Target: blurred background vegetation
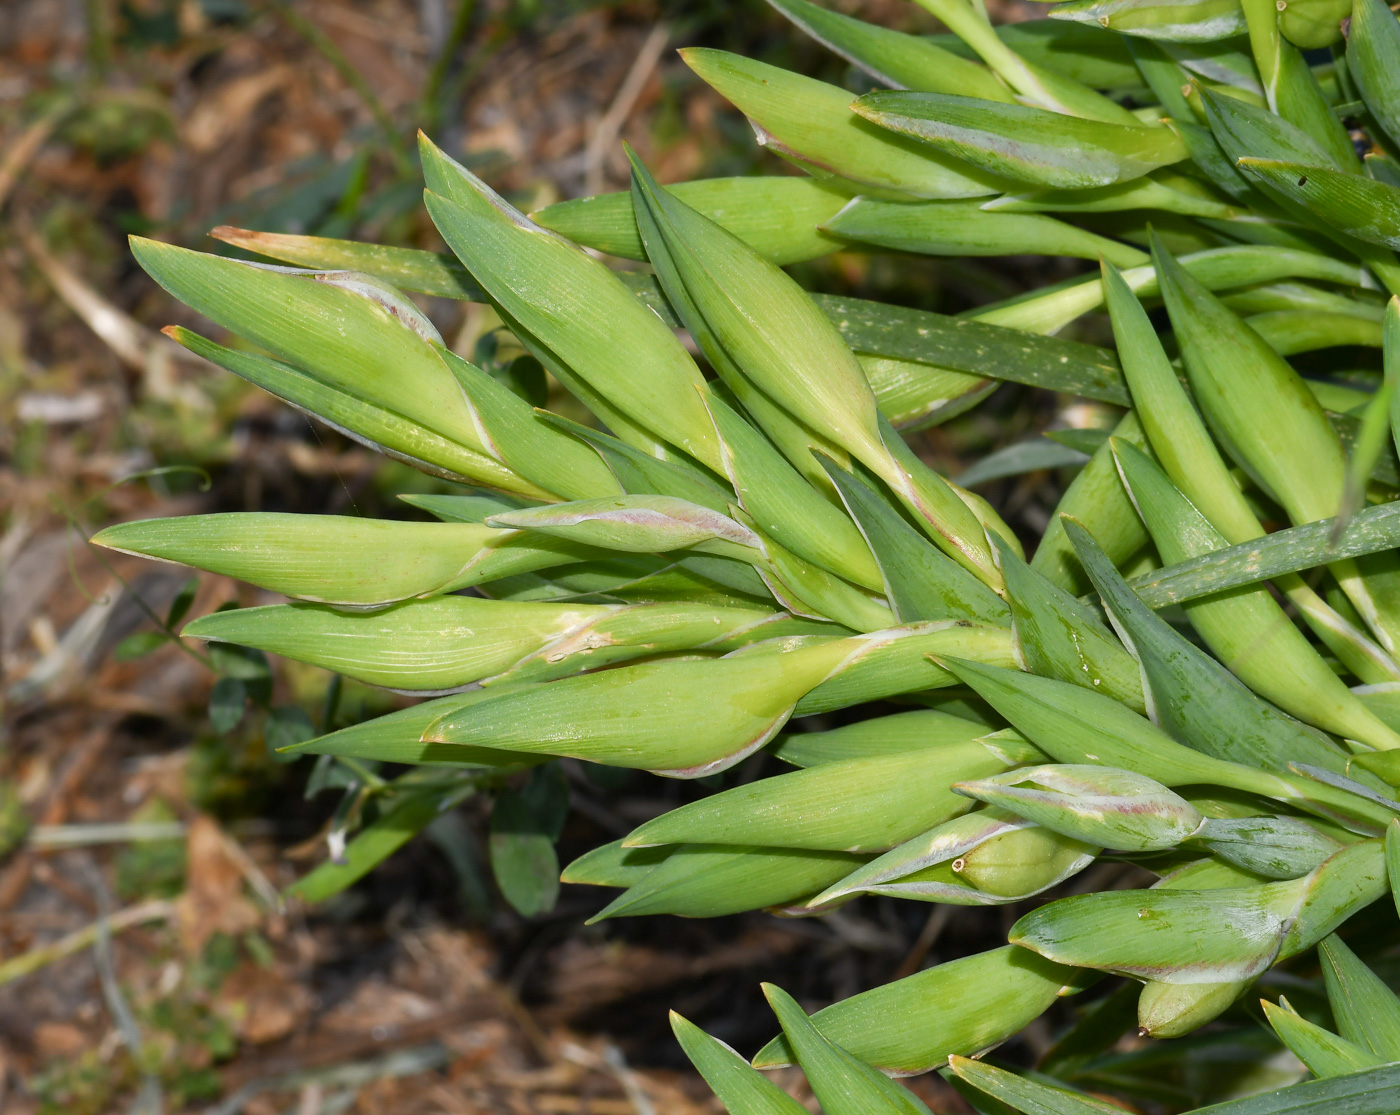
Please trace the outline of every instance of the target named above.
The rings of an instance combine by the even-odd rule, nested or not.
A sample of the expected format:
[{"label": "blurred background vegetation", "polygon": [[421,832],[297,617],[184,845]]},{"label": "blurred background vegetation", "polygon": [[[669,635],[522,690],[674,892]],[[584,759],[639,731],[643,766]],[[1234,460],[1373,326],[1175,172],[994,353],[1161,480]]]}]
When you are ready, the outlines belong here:
[{"label": "blurred background vegetation", "polygon": [[[413,134],[420,127],[523,209],[627,185],[620,140],[632,142],[662,181],[780,169],[742,119],[674,57],[675,45],[719,45],[863,91],[866,80],[753,0],[6,0],[0,7],[0,843],[0,1110],[22,1112],[180,1111],[680,1113],[719,1110],[673,1048],[664,1013],[672,1005],[742,1050],[768,1037],[756,980],[775,979],[815,1006],[979,947],[1018,911],[920,911],[882,899],[818,920],[625,921],[581,928],[603,899],[567,886],[551,910],[528,918],[512,910],[491,879],[487,799],[472,797],[354,888],[311,910],[281,905],[277,892],[320,860],[345,826],[346,772],[313,762],[279,763],[272,748],[394,707],[396,696],[256,654],[199,651],[171,637],[184,617],[265,600],[245,585],[91,551],[84,538],[108,521],[197,511],[260,510],[410,516],[396,495],[444,485],[371,453],[165,341],[161,326],[197,323],[134,266],[124,238],[134,232],[210,251],[230,251],[204,234],[217,223],[441,249],[423,209]],[[1047,260],[966,261],[841,253],[796,269],[805,285],[955,312],[1064,276]],[[565,763],[571,809],[562,856],[609,839],[684,799],[685,787],[640,775],[607,776]],[[942,470],[1066,419],[1053,402],[1009,391],[965,418],[920,434],[919,451]],[[489,308],[425,299],[424,307],[457,352],[504,376],[512,354]],[[1064,477],[1042,471],[1001,483],[998,505],[1038,531]],[[905,30],[939,29],[902,0],[854,0],[842,9]],[[935,1076],[915,1086],[936,1111],[969,1111]],[[1231,1072],[1228,1050],[1189,1073]],[[992,11],[1022,19],[1017,0]],[[1028,1049],[1050,1038],[1032,1026]]]}]

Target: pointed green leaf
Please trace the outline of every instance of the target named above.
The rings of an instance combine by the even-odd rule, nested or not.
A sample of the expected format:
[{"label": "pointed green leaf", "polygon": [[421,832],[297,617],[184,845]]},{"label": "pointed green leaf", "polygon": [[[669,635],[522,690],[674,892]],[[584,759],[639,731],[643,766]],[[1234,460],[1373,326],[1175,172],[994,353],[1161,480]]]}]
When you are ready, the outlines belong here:
[{"label": "pointed green leaf", "polygon": [[629,666],[565,679],[504,694],[440,718],[425,731],[424,740],[573,757],[611,765],[635,767],[693,778],[728,768],[767,742],[787,720],[797,699],[813,688],[851,651],[844,640],[826,640],[786,653],[752,654],[707,660],[675,660]]},{"label": "pointed green leaf", "polygon": [[406,795],[355,836],[344,849],[343,862],[327,860],[288,888],[286,893],[309,903],[320,902],[346,889],[399,849],[438,816],[442,795],[440,791],[428,791]]},{"label": "pointed green leaf", "polygon": [[401,289],[468,301],[485,301],[487,296],[458,260],[449,254],[329,238],[258,231],[219,225],[209,232],[211,237],[251,252],[306,268],[359,272],[378,276]]},{"label": "pointed green leaf", "polygon": [[621,490],[617,479],[589,445],[555,425],[541,419],[532,407],[504,384],[463,359],[445,347],[439,352],[470,405],[485,451],[543,491],[556,493],[567,499],[584,499],[617,494]]},{"label": "pointed green leaf", "polygon": [[1246,26],[1239,0],[1075,0],[1075,2],[1058,4],[1050,11],[1050,18],[1095,24],[1119,34],[1181,42],[1212,42],[1245,33]]},{"label": "pointed green leaf", "polygon": [[986,725],[954,715],[929,709],[922,709],[867,720],[825,731],[784,734],[771,749],[771,753],[785,762],[805,768],[848,759],[875,757],[897,752],[959,743],[985,735],[990,730]]},{"label": "pointed green leaf", "polygon": [[1384,0],[1355,0],[1346,48],[1347,67],[1371,114],[1392,140],[1400,142],[1400,25]]},{"label": "pointed green leaf", "polygon": [[933,44],[928,38],[906,34],[868,23],[802,0],[769,0],[770,4],[817,41],[890,87],[956,93],[1007,102],[1012,101],[1012,93],[985,67]]},{"label": "pointed green leaf", "polygon": [[[1047,1009],[1076,979],[1078,972],[1048,961],[1027,950],[1007,946],[947,962],[840,1001],[814,1014],[812,1023],[826,1037],[869,1064],[886,1071],[911,1074],[942,1066],[953,1053],[975,1054],[1001,1043]],[[760,1069],[793,1062],[794,1053],[786,1037],[780,1037],[762,1048],[753,1061]]]},{"label": "pointed green leaf", "polygon": [[756,1071],[730,1047],[709,1035],[672,1010],[669,1017],[672,1030],[687,1056],[731,1115],[805,1115],[806,1109],[776,1085]]},{"label": "pointed green leaf", "polygon": [[1318,950],[1330,1005],[1341,1036],[1388,1062],[1400,1060],[1400,998],[1335,935],[1322,940]]},{"label": "pointed green leaf", "polygon": [[[1030,568],[1059,588],[1074,592],[1086,592],[1090,585],[1065,532],[1064,517],[1069,516],[1084,524],[1099,542],[1114,565],[1121,566],[1152,542],[1122,485],[1109,441],[1105,439],[1062,496],[1030,562]],[[1146,447],[1146,437],[1135,411],[1130,411],[1119,421],[1112,435],[1142,447]]]},{"label": "pointed green leaf", "polygon": [[[771,262],[783,266],[824,256],[843,247],[841,241],[819,229],[850,200],[850,194],[837,186],[806,177],[759,176],[707,179],[678,183],[668,188],[688,204],[738,237]],[[630,190],[559,202],[531,214],[530,219],[569,238],[575,242],[617,257],[642,261],[648,258],[637,229]]]},{"label": "pointed green leaf", "polygon": [[1267,184],[1277,193],[1288,198],[1334,229],[1367,242],[1393,248],[1400,248],[1400,189],[1364,175],[1335,170],[1328,167],[1245,156],[1237,161],[1241,170]]},{"label": "pointed green leaf", "polygon": [[923,145],[868,124],[850,113],[852,94],[840,88],[728,52],[704,48],[687,48],[679,52],[687,65],[750,119],[760,144],[822,178],[834,177],[867,193],[871,188],[897,196],[936,198],[980,197],[1000,192],[1001,180],[958,159],[931,153]]},{"label": "pointed green leaf", "polygon": [[1383,1064],[1383,1060],[1366,1049],[1329,1032],[1289,1010],[1266,1001],[1261,1002],[1266,1018],[1280,1039],[1308,1068],[1320,1080],[1349,1073]]},{"label": "pointed green leaf", "polygon": [[954,791],[1008,811],[1064,835],[1114,850],[1145,852],[1174,847],[1199,831],[1206,819],[1185,800],[1156,781],[1132,772],[1091,765],[1062,764],[1022,768],[974,781],[954,783]]},{"label": "pointed green leaf", "polygon": [[[719,462],[714,430],[695,390],[704,380],[676,337],[599,262],[560,236],[530,222],[481,181],[424,139],[422,149],[428,209],[449,245],[511,321],[522,325],[527,346],[538,342],[540,359],[562,364],[590,390],[635,423],[713,466]],[[632,358],[620,362],[614,357],[617,351],[628,351]]]},{"label": "pointed green leaf", "polygon": [[590,499],[503,512],[488,517],[487,525],[520,529],[550,535],[585,545],[624,552],[641,553],[686,549],[749,560],[762,545],[760,538],[741,524],[698,504],[667,496],[627,495],[601,499]]},{"label": "pointed green leaf", "polygon": [[962,743],[832,762],[747,783],[675,809],[640,826],[624,839],[628,846],[693,843],[755,845],[870,852],[883,851],[970,809],[971,803],[950,790],[949,783],[962,778],[978,778],[1003,771],[1007,764],[974,739]]},{"label": "pointed green leaf", "polygon": [[470,449],[481,449],[473,422],[454,379],[424,335],[410,325],[417,308],[390,288],[346,287],[333,281],[351,273],[297,272],[207,255],[154,241],[132,238],[132,252],[145,270],[173,295],[207,317],[242,336],[324,384],[398,414]]},{"label": "pointed green leaf", "polygon": [[1150,714],[1155,722],[1176,739],[1217,758],[1278,771],[1286,770],[1290,762],[1301,761],[1344,773],[1346,757],[1325,736],[1278,711],[1246,688],[1234,675],[1171,628],[1132,592],[1083,525],[1071,520],[1064,525],[1081,562],[1102,599],[1114,625],[1141,665]]},{"label": "pointed green leaf", "polygon": [[996,1100],[1028,1115],[1113,1115],[1122,1109],[1069,1090],[1037,1082],[980,1061],[954,1055],[949,1059],[949,1066],[955,1075]]},{"label": "pointed green leaf", "polygon": [[900,623],[928,620],[968,618],[991,624],[1005,624],[1011,616],[1006,604],[977,578],[933,546],[869,486],[824,457],[821,462],[869,546],[882,577],[885,592]]},{"label": "pointed green leaf", "polygon": [[871,590],[882,591],[884,586],[876,560],[854,522],[807,483],[762,434],[713,393],[706,401],[724,447],[725,465],[742,507],[767,534],[798,555]]},{"label": "pointed green leaf", "polygon": [[823,229],[838,236],[896,250],[943,256],[989,256],[1039,254],[1095,259],[1101,256],[1129,267],[1145,262],[1142,251],[1046,216],[985,209],[976,201],[895,202],[859,197],[822,222]]},{"label": "pointed green leaf", "polygon": [[845,852],[793,849],[774,849],[700,845],[678,847],[592,919],[590,923],[614,917],[668,914],[685,917],[718,917],[751,910],[794,904],[821,890],[862,863],[864,858]]},{"label": "pointed green leaf", "polygon": [[929,1115],[929,1109],[908,1091],[824,1036],[790,996],[772,984],[763,984],[763,990],[803,1071],[827,1115]]},{"label": "pointed green leaf", "polygon": [[[323,382],[280,361],[256,354],[225,348],[181,327],[167,327],[165,332],[184,347],[324,421],[351,438],[389,456],[446,479],[501,488],[540,498],[549,495],[479,449],[451,440],[393,410],[389,410]],[[479,440],[474,438],[471,445],[480,446]]]},{"label": "pointed green leaf", "polygon": [[321,605],[297,604],[238,609],[206,615],[184,628],[185,637],[216,639],[262,649],[379,685],[414,690],[446,690],[500,673],[543,646],[611,611],[599,606],[533,603],[523,604],[460,596],[446,596],[405,603],[374,612],[339,612]]},{"label": "pointed green leaf", "polygon": [[562,883],[614,887],[628,887],[641,880],[674,850],[668,847],[640,849],[623,848],[620,839],[593,849],[568,864],[559,875]]},{"label": "pointed green leaf", "polygon": [[94,543],[117,550],[188,565],[244,580],[263,588],[312,601],[356,606],[386,604],[416,596],[441,594],[499,577],[604,556],[608,553],[544,536],[533,536],[472,524],[412,522],[274,513],[250,512],[190,516],[132,522],[107,528],[93,538]]},{"label": "pointed green leaf", "polygon": [[[1254,691],[1292,715],[1330,731],[1383,748],[1396,747],[1393,733],[1352,694],[1296,627],[1264,586],[1251,586],[1196,599],[1184,605],[1193,627],[1224,665]],[[1225,540],[1188,501],[1153,462],[1133,446],[1114,446],[1123,479],[1164,560],[1174,562],[1222,548]]]},{"label": "pointed green leaf", "polygon": [[1168,129],[1128,126],[1078,118],[1020,105],[999,104],[946,94],[879,91],[865,95],[851,107],[865,119],[881,127],[922,140],[948,156],[962,158],[988,173],[1037,186],[1061,189],[1082,189],[1129,180],[1188,157],[1182,141]]},{"label": "pointed green leaf", "polygon": [[1137,663],[1091,610],[1029,566],[1006,547],[1001,547],[999,556],[1013,615],[1013,629],[1021,657],[1031,672],[1062,679],[1108,695],[1139,712],[1147,711]]}]

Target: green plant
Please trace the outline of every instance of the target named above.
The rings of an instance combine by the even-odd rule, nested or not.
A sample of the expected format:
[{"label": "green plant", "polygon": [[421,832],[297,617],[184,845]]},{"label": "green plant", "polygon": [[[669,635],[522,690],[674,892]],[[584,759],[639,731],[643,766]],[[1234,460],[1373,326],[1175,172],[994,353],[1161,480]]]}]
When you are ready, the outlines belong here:
[{"label": "green plant", "polygon": [[[1318,1077],[1360,1071],[1221,1105],[1222,1112],[1395,1110],[1395,1005],[1331,935],[1400,884],[1400,665],[1400,473],[1389,441],[1400,349],[1400,243],[1400,25],[1379,0],[1356,0],[1344,51],[1335,4],[1105,0],[1059,6],[1050,21],[997,29],[967,0],[921,0],[957,37],[922,39],[866,25],[798,0],[772,0],[794,21],[889,87],[861,96],[719,51],[685,51],[689,65],[750,117],[761,142],[811,174],[659,186],[635,158],[631,192],[555,205],[529,219],[425,139],[426,206],[453,255],[220,228],[220,239],[304,270],[252,265],[137,239],[137,259],[169,292],[262,351],[227,348],[180,328],[175,340],[385,453],[473,490],[406,498],[436,523],[263,514],[197,516],[110,526],[97,543],[237,577],[296,600],[198,618],[184,633],[284,655],[431,700],[291,747],[344,765],[337,855],[297,886],[311,900],[347,886],[467,794],[496,794],[491,852],[512,903],[529,912],[552,902],[552,851],[564,805],[553,757],[693,779],[722,773],[762,747],[799,769],[726,789],[656,819],[567,866],[564,880],[623,889],[599,917],[659,913],[705,916],[762,908],[817,915],[866,892],[966,905],[1006,904],[1045,892],[1105,856],[1156,872],[1156,886],[1059,897],[1021,917],[1003,948],[949,962],[806,1015],[778,988],[768,993],[782,1030],[754,1064],[800,1063],[829,1114],[927,1110],[886,1076],[942,1069],[984,1111],[1116,1111],[1075,1088],[1111,1089],[1177,1105],[1282,1082],[1245,1025],[1240,1072],[1205,1084],[1186,1053],[1107,1052],[1134,1022],[1144,1036],[1179,1037],[1209,1023],[1320,941],[1339,1037],[1271,1002],[1268,1019]],[[927,467],[896,432],[949,419],[1007,381],[1130,407],[1112,432],[1067,438],[1073,457],[1015,449],[981,474],[1084,461],[1030,562],[996,509]],[[848,245],[955,256],[1037,252],[1101,260],[1101,270],[958,318],[805,292],[780,268]],[[539,375],[490,374],[456,355],[402,290],[490,303],[514,338],[609,432],[536,408]],[[1107,974],[1142,984],[1104,998],[1026,1078],[973,1059]],[[719,1043],[677,1018],[677,1037],[732,1112],[799,1109]],[[825,732],[783,734],[790,719],[887,699],[915,708]],[[1110,316],[1117,353],[1053,335],[1100,307]],[[612,271],[573,242],[650,263],[651,272]],[[1166,346],[1148,315],[1160,303],[1173,330]],[[677,325],[696,341],[706,372],[678,341]],[[413,766],[389,781],[376,763]]]}]

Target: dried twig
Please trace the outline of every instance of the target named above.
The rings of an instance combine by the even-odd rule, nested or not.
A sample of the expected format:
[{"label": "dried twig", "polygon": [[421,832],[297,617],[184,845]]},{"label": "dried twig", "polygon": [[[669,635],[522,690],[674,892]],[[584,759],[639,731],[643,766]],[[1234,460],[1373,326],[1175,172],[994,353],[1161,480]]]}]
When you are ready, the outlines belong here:
[{"label": "dried twig", "polygon": [[[49,944],[38,947],[0,964],[0,986],[9,983],[42,969],[50,964],[92,947],[97,940],[104,920],[100,920],[71,933]],[[113,933],[138,925],[171,919],[175,910],[174,902],[166,900],[152,900],[118,911],[105,920],[106,931]]]}]

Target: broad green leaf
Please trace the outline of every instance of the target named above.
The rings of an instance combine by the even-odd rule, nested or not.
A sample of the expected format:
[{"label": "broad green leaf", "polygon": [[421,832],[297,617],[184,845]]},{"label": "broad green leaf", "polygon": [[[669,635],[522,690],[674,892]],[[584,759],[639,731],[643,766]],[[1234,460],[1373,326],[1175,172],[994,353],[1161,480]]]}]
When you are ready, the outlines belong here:
[{"label": "broad green leaf", "polygon": [[1352,19],[1346,46],[1346,56],[1349,72],[1373,117],[1391,140],[1400,142],[1400,26],[1384,0],[1355,0],[1351,12]]},{"label": "broad green leaf", "polygon": [[962,94],[1011,103],[1012,93],[986,67],[934,44],[926,37],[917,37],[868,23],[802,0],[769,0],[772,6],[817,41],[890,87]]},{"label": "broad green leaf", "polygon": [[591,923],[614,917],[668,914],[685,917],[713,917],[795,903],[824,888],[863,862],[863,858],[849,853],[817,850],[701,846],[678,847],[631,887],[591,919]]},{"label": "broad green leaf", "polygon": [[709,1035],[672,1010],[669,1017],[672,1029],[683,1050],[731,1115],[805,1115],[806,1109],[776,1085],[755,1070],[730,1047]]},{"label": "broad green leaf", "polygon": [[[507,789],[497,794],[491,815],[489,841],[490,862],[495,879],[503,895],[514,909],[526,918],[547,912],[554,907],[559,891],[559,870],[553,842],[558,837],[550,818],[523,793]],[[558,770],[555,763],[532,771],[532,785],[546,770]]]},{"label": "broad green leaf", "polygon": [[[718,443],[695,388],[703,386],[703,376],[678,341],[602,264],[560,236],[530,222],[481,181],[424,139],[421,154],[428,187],[427,207],[447,242],[505,315],[514,333],[552,370],[582,382],[587,402],[599,397],[637,427],[648,430],[712,467],[718,464]],[[631,358],[622,362],[614,358],[617,351],[628,351]],[[625,440],[624,429],[613,430]]]},{"label": "broad green leaf", "polygon": [[[346,272],[297,272],[208,255],[142,238],[131,238],[132,252],[145,270],[169,292],[204,315],[328,386],[395,413],[469,449],[482,450],[475,427],[456,383],[427,338],[430,325],[413,328],[418,310],[403,296],[373,278]],[[337,285],[341,281],[364,280],[360,285]]]},{"label": "broad green leaf", "polygon": [[895,202],[861,197],[855,199],[821,224],[824,230],[841,237],[896,250],[943,256],[988,256],[1040,254],[1091,259],[1105,258],[1129,267],[1146,262],[1142,251],[1046,216],[986,209],[976,201]]},{"label": "broad green leaf", "polygon": [[988,396],[997,386],[996,381],[929,363],[857,352],[857,357],[876,397],[880,412],[900,431],[913,431],[943,422],[964,412]]},{"label": "broad green leaf", "polygon": [[926,146],[871,125],[850,113],[852,95],[844,89],[731,53],[707,48],[685,48],[679,53],[688,66],[750,119],[759,143],[820,178],[835,178],[837,185],[848,184],[860,192],[879,191],[895,197],[958,198],[986,196],[1000,192],[1003,181],[959,159],[930,153]]},{"label": "broad green leaf", "polygon": [[882,586],[899,622],[967,618],[990,624],[1005,624],[1011,616],[1006,604],[981,581],[929,543],[926,537],[911,527],[877,492],[852,474],[823,457],[822,464],[868,544],[882,578]]},{"label": "broad green leaf", "polygon": [[1303,1018],[1294,1012],[1264,1000],[1261,1005],[1268,1021],[1280,1039],[1308,1068],[1320,1080],[1377,1066],[1384,1063],[1382,1059],[1364,1048],[1342,1038]]},{"label": "broad green leaf", "polygon": [[907,1090],[833,1042],[818,1030],[792,997],[772,984],[763,984],[763,990],[804,1073],[827,1115],[929,1115],[929,1109]]},{"label": "broad green leaf", "polygon": [[949,1060],[949,1066],[955,1075],[996,1100],[1028,1115],[1115,1115],[1121,1108],[1063,1088],[1043,1084],[986,1063],[954,1054]]},{"label": "broad green leaf", "polygon": [[1027,106],[999,104],[946,94],[882,91],[865,95],[851,107],[865,119],[881,127],[921,140],[947,156],[961,158],[986,172],[1035,186],[1060,189],[1082,189],[1129,180],[1188,157],[1182,141],[1168,129],[1128,126],[1078,118]]},{"label": "broad green leaf", "polygon": [[725,769],[765,744],[784,725],[798,699],[818,684],[852,649],[845,640],[823,640],[787,653],[751,654],[706,660],[676,660],[634,665],[560,680],[488,698],[457,713],[448,712],[424,730],[424,741],[566,756],[612,765],[638,767],[682,777],[698,777]]},{"label": "broad green leaf", "polygon": [[1322,940],[1318,950],[1329,1003],[1340,1035],[1386,1062],[1400,1061],[1400,998],[1335,935]]},{"label": "broad green leaf", "polygon": [[897,752],[955,744],[983,736],[990,730],[987,725],[929,708],[865,720],[826,731],[783,734],[771,749],[771,753],[785,762],[805,768],[844,760],[875,757]]},{"label": "broad green leaf", "polygon": [[1276,192],[1288,198],[1312,213],[1321,222],[1343,233],[1371,243],[1400,249],[1400,189],[1360,174],[1349,173],[1327,167],[1259,158],[1238,159],[1240,170],[1265,182]]},{"label": "broad green leaf", "polygon": [[970,802],[952,791],[949,784],[962,778],[976,779],[1005,770],[1007,764],[975,739],[966,742],[832,762],[747,783],[683,806],[641,825],[623,840],[627,846],[688,843],[752,845],[872,852],[883,851],[972,808]]},{"label": "broad green leaf", "polygon": [[1075,0],[1075,2],[1058,4],[1050,10],[1050,18],[1094,24],[1120,34],[1180,42],[1213,42],[1241,34],[1247,29],[1239,0]]},{"label": "broad green leaf", "polygon": [[1217,661],[1180,635],[1133,593],[1084,526],[1071,519],[1064,524],[1081,563],[1103,601],[1111,621],[1140,664],[1151,718],[1173,738],[1217,758],[1276,771],[1286,771],[1290,762],[1301,761],[1343,773],[1346,756],[1321,733],[1290,718],[1254,694]]},{"label": "broad green leaf", "polygon": [[[1079,972],[1053,963],[1027,950],[1006,946],[938,965],[840,1001],[812,1015],[813,1025],[827,1038],[867,1063],[889,1072],[911,1074],[943,1066],[949,1055],[964,1051],[968,1056],[993,1047],[1017,1032],[1070,989]],[[760,1068],[792,1063],[795,1058],[787,1037],[779,1037],[761,1049],[752,1062]]]},{"label": "broad green leaf", "polygon": [[113,660],[121,662],[136,661],[152,653],[170,641],[170,636],[163,631],[139,631],[122,639],[112,650]]},{"label": "broad green leaf", "polygon": [[1041,575],[1005,547],[999,553],[1011,608],[1018,650],[1026,668],[1038,674],[1055,677],[1108,695],[1139,712],[1145,712],[1144,691],[1137,664],[1091,609]]},{"label": "broad green leaf", "polygon": [[[708,179],[678,183],[668,188],[682,200],[754,248],[763,257],[780,266],[818,258],[840,249],[843,242],[819,229],[850,200],[850,193],[834,185],[807,177],[752,176]],[[559,202],[531,214],[529,219],[580,244],[616,257],[645,261],[646,253],[637,229],[630,190]]]},{"label": "broad green leaf", "polygon": [[146,520],[110,526],[93,537],[94,544],[226,575],[290,596],[318,602],[360,606],[386,604],[417,596],[444,593],[504,576],[605,555],[600,551],[552,538],[469,524],[412,522],[248,511]]},{"label": "broad green leaf", "polygon": [[327,860],[288,888],[287,894],[309,903],[320,902],[346,889],[390,856],[430,823],[438,814],[442,795],[440,791],[423,791],[405,795],[355,836],[346,846],[342,863]]}]

